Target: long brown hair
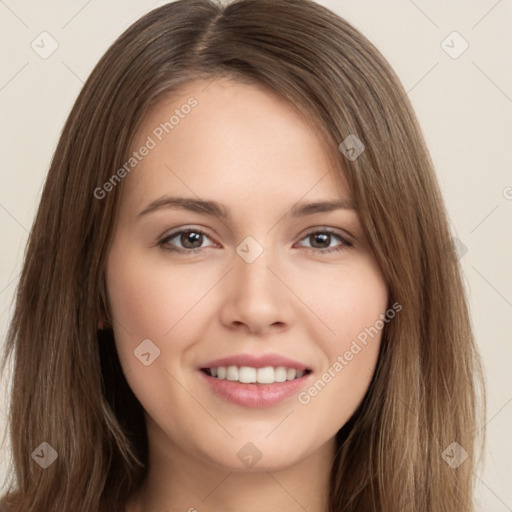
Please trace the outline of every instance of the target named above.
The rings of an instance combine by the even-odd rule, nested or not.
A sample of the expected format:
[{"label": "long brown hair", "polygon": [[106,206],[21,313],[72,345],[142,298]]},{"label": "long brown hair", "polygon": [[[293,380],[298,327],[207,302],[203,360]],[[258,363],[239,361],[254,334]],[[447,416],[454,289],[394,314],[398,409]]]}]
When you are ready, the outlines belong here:
[{"label": "long brown hair", "polygon": [[[395,73],[375,47],[345,20],[310,0],[237,0],[226,6],[207,0],[180,0],[151,11],[124,32],[101,59],[86,82],[68,118],[53,158],[29,238],[2,365],[12,356],[13,369],[9,416],[13,479],[5,500],[14,512],[123,510],[128,496],[140,485],[147,467],[147,440],[142,407],[128,387],[115,352],[112,330],[97,331],[97,322],[110,319],[103,269],[114,227],[122,182],[100,200],[94,194],[126,161],[131,141],[150,105],[192,78],[226,77],[249,83],[264,84],[294,104],[333,149],[354,134],[365,146],[356,160],[337,152],[362,222],[389,287],[390,302],[402,304],[402,312],[384,328],[377,369],[363,403],[337,435],[338,447],[332,469],[330,511],[473,511],[473,473],[477,459],[478,424],[484,416],[485,398],[482,371],[470,324],[467,302],[445,209],[431,161],[409,100]],[[55,462],[44,470],[31,455],[45,441],[59,454]],[[468,458],[461,465],[448,463],[458,457],[461,462],[467,452]]]}]

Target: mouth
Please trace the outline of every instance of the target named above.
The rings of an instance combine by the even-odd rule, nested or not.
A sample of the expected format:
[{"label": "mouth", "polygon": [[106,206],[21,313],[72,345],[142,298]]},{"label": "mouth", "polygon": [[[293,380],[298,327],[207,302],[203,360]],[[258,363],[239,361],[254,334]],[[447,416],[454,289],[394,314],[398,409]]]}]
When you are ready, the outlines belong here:
[{"label": "mouth", "polygon": [[220,366],[209,368],[202,368],[200,370],[208,376],[218,380],[224,380],[242,384],[265,385],[281,383],[288,381],[294,381],[303,378],[311,373],[311,369],[302,369],[290,368],[282,366],[269,366],[263,367],[239,366],[232,365],[228,366]]},{"label": "mouth", "polygon": [[314,371],[303,363],[289,358],[277,353],[256,354],[252,353],[241,353],[210,361],[206,361],[199,365],[198,373],[209,390],[217,397],[223,400],[242,407],[258,408],[276,406],[292,398],[314,378]]}]

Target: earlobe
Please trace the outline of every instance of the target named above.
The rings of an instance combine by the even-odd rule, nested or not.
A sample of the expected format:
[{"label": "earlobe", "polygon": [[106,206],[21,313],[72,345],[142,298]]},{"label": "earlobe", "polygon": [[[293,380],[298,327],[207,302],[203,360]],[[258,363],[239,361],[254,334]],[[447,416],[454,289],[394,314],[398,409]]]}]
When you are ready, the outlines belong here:
[{"label": "earlobe", "polygon": [[97,326],[98,330],[103,330],[111,328],[111,324],[110,324],[107,322],[100,321]]}]

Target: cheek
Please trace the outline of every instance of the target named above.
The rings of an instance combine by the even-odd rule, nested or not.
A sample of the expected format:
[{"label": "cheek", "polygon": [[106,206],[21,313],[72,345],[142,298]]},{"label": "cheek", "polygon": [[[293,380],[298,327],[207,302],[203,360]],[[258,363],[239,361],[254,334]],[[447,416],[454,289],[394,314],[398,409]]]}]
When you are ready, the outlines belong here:
[{"label": "cheek", "polygon": [[352,340],[362,333],[362,339],[366,329],[374,325],[380,319],[380,315],[385,313],[388,301],[388,293],[385,281],[373,257],[362,255],[334,269],[330,267],[317,267],[314,272],[297,275],[295,280],[297,295],[304,297],[309,310],[317,317],[316,323],[310,323],[311,328],[314,324],[315,331],[310,333],[312,338],[322,346],[323,352],[333,359],[340,353],[348,349]]},{"label": "cheek", "polygon": [[162,249],[158,247],[143,247],[142,242],[125,229],[120,229],[112,245],[107,261],[106,278],[109,301],[114,319],[127,328],[133,336],[146,336],[153,335],[160,338],[168,332],[204,294],[208,276],[198,274],[193,265],[180,264]]},{"label": "cheek", "polygon": [[[131,338],[136,339],[142,337],[153,337],[160,336],[162,329],[166,329],[163,322],[166,317],[166,310],[172,310],[178,301],[173,299],[173,295],[168,293],[168,289],[163,281],[156,279],[155,271],[135,259],[132,263],[127,257],[109,268],[107,275],[107,287],[114,324],[118,325],[124,333],[129,333]],[[172,319],[168,317],[167,321],[170,325]]]},{"label": "cheek", "polygon": [[[190,403],[190,398],[176,382],[184,382],[182,363],[187,362],[188,354],[202,328],[201,317],[196,310],[201,310],[200,298],[205,294],[205,285],[190,272],[185,272],[181,267],[155,263],[149,255],[134,249],[125,251],[122,245],[114,244],[109,255],[106,274],[108,296],[112,317],[115,343],[121,366],[130,387],[144,408],[152,417],[159,418],[174,434],[179,435],[182,420],[177,416],[167,414],[169,400],[179,410],[186,410]],[[195,413],[200,417],[200,411]]]},{"label": "cheek", "polygon": [[150,339],[163,351],[163,341],[173,339],[173,349],[179,352],[180,344],[191,338],[187,334],[187,330],[197,328],[196,324],[188,321],[187,313],[204,293],[204,289],[188,274],[178,267],[154,264],[151,259],[137,251],[121,251],[119,247],[113,246],[109,258],[106,275],[109,302],[113,318],[116,343],[120,357],[127,363],[133,363],[128,358],[143,340]]},{"label": "cheek", "polygon": [[318,419],[317,424],[334,434],[353,414],[364,397],[372,378],[378,358],[383,327],[387,324],[383,320],[388,302],[388,293],[386,284],[374,260],[369,258],[362,258],[338,272],[331,272],[329,276],[318,276],[316,291],[310,290],[308,303],[316,310],[323,323],[324,336],[319,336],[320,328],[316,332],[315,339],[324,356],[322,368],[314,381],[298,395],[298,401],[308,413]]},{"label": "cheek", "polygon": [[330,366],[337,362],[343,364],[343,369],[335,365],[342,379],[338,380],[339,386],[346,386],[349,381],[356,391],[360,386],[362,391],[369,385],[377,359],[380,346],[382,331],[385,324],[383,320],[388,302],[388,295],[386,283],[373,260],[369,260],[360,266],[357,272],[349,273],[342,284],[345,288],[345,292],[337,305],[338,316],[335,320],[336,341],[325,348],[325,352],[329,354]]}]

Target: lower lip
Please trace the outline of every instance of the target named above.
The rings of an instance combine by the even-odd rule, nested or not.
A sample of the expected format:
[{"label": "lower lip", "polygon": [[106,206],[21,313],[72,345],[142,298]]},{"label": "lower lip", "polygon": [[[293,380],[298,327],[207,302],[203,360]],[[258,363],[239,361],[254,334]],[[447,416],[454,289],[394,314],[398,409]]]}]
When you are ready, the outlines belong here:
[{"label": "lower lip", "polygon": [[307,374],[300,378],[280,383],[266,384],[247,384],[215,378],[208,375],[201,370],[200,373],[214,392],[230,402],[243,406],[256,408],[267,407],[279,404],[297,393],[304,386],[305,382],[312,374]]}]

